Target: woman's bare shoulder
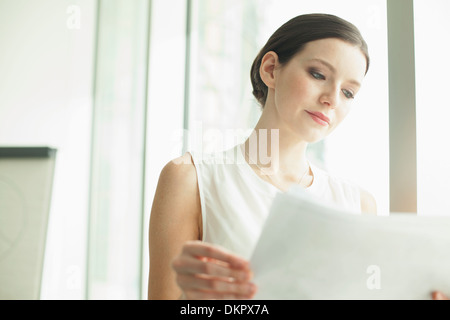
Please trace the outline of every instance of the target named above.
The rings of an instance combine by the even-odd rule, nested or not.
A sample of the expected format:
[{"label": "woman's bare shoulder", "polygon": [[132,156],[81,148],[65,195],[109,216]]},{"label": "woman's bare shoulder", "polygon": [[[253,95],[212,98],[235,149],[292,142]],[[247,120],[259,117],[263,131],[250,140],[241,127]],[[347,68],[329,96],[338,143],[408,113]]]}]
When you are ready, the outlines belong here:
[{"label": "woman's bare shoulder", "polygon": [[183,187],[195,187],[197,184],[197,178],[196,171],[191,155],[187,153],[183,155],[170,161],[165,165],[160,174],[159,183],[164,185],[164,186],[168,185],[172,187],[176,187],[176,185],[180,185]]},{"label": "woman's bare shoulder", "polygon": [[167,163],[161,171],[152,207],[152,215],[162,215],[166,217],[170,220],[180,218],[181,215],[183,219],[190,218],[195,222],[201,213],[200,201],[196,170],[190,154],[186,154]]}]

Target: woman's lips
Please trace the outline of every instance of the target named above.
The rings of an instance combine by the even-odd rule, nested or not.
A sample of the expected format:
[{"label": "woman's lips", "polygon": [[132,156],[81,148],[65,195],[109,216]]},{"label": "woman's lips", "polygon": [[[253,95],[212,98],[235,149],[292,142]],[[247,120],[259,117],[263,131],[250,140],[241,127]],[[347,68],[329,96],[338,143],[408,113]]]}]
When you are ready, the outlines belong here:
[{"label": "woman's lips", "polygon": [[330,122],[330,119],[322,113],[320,112],[316,112],[306,111],[311,117],[314,121],[322,126],[329,126]]}]

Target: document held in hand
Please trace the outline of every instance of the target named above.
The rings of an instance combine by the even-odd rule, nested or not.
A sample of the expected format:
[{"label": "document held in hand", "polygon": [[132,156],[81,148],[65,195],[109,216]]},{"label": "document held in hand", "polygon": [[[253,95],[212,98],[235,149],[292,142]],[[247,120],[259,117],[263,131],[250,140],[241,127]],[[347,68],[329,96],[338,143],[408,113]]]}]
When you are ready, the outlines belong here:
[{"label": "document held in hand", "polygon": [[388,216],[362,215],[351,213],[324,205],[300,189],[293,189],[288,192],[277,194],[251,259],[255,284],[259,287],[255,299],[275,300],[280,299],[391,299],[430,299],[432,291],[437,290],[450,295],[450,217],[419,216],[412,214],[398,213]]}]

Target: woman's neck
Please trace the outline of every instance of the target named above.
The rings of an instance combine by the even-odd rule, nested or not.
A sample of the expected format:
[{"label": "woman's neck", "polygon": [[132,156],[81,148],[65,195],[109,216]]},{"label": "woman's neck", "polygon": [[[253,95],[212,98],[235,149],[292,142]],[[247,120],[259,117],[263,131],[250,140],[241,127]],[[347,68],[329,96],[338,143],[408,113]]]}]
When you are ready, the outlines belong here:
[{"label": "woman's neck", "polygon": [[247,161],[258,175],[280,188],[285,189],[294,183],[299,183],[304,186],[309,186],[311,182],[310,170],[306,155],[306,150],[308,143],[300,139],[287,129],[277,124],[273,115],[268,117],[263,114],[255,127],[253,132],[245,142],[243,150]]}]

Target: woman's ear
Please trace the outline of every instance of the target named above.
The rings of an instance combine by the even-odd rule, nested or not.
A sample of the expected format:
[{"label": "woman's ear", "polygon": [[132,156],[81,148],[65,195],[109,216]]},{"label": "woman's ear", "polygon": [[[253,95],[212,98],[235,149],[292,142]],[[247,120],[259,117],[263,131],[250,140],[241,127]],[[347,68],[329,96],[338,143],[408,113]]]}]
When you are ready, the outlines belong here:
[{"label": "woman's ear", "polygon": [[275,74],[276,66],[277,68],[279,62],[278,60],[278,56],[274,51],[270,51],[266,53],[262,59],[260,69],[260,76],[262,80],[268,88],[272,88],[272,90],[275,86]]}]

